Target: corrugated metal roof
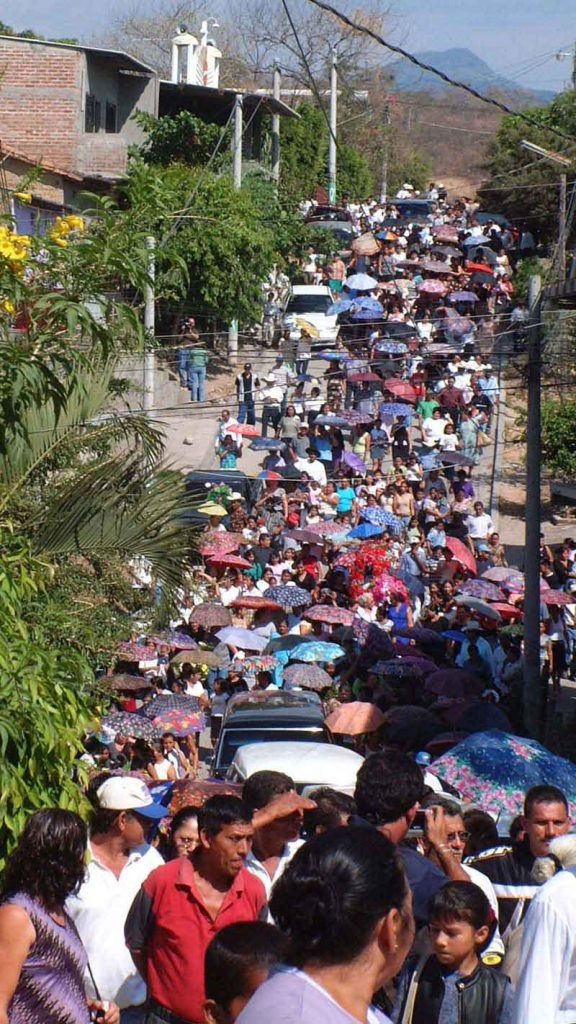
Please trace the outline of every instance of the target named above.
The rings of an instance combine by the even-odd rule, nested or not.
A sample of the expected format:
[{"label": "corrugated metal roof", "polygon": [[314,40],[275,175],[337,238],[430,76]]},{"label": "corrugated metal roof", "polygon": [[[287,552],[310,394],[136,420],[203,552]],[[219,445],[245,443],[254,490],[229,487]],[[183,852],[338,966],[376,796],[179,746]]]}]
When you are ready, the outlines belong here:
[{"label": "corrugated metal roof", "polygon": [[234,104],[236,95],[242,95],[244,105],[246,109],[251,111],[259,107],[268,113],[276,113],[286,117],[299,118],[300,116],[295,110],[281,100],[277,100],[272,96],[259,93],[246,92],[241,89],[223,88],[216,88],[186,83],[175,83],[161,79],[160,84],[160,97],[162,101],[162,94],[172,98],[180,95],[200,102],[205,101],[231,109]]}]

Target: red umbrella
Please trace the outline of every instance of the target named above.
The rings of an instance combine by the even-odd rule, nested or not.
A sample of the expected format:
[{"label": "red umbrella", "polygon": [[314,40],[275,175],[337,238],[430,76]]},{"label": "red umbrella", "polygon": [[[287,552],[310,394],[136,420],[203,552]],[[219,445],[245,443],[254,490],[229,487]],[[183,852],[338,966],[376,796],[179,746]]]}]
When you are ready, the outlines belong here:
[{"label": "red umbrella", "polygon": [[205,558],[210,559],[214,559],[225,554],[231,554],[238,546],[235,542],[234,544],[221,547],[211,544],[202,546],[198,549],[200,554]]},{"label": "red umbrella", "polygon": [[466,263],[466,271],[475,272],[483,272],[489,274],[493,277],[493,269],[487,264],[478,263],[472,262]]},{"label": "red umbrella", "polygon": [[522,614],[519,609],[508,603],[502,602],[493,602],[492,607],[499,612],[502,619],[508,622],[513,621],[517,621],[522,618]]},{"label": "red umbrella", "polygon": [[456,698],[467,697],[481,693],[484,688],[484,683],[478,676],[460,669],[443,669],[429,675],[425,680],[425,690],[438,696]]},{"label": "red umbrella", "polygon": [[234,424],[226,428],[226,433],[238,434],[245,437],[260,437],[261,435],[259,428],[254,425],[246,424]]},{"label": "red umbrella", "polygon": [[252,563],[240,556],[225,552],[224,552],[214,556],[210,560],[214,563],[222,566],[231,567],[244,568],[248,569],[252,567]]},{"label": "red umbrella", "polygon": [[343,705],[328,716],[325,723],[327,728],[333,733],[347,735],[361,735],[365,733],[376,731],[386,720],[384,713],[375,705],[367,702],[354,701]]},{"label": "red umbrella", "polygon": [[448,536],[446,539],[446,546],[452,555],[453,559],[457,561],[473,575],[477,575],[477,571],[476,562],[472,553],[468,547],[458,538]]},{"label": "red umbrella", "polygon": [[347,379],[352,383],[364,383],[381,382],[382,378],[378,374],[371,372],[362,372],[351,376]]},{"label": "red umbrella", "polygon": [[229,607],[237,609],[251,609],[258,610],[262,609],[273,610],[282,610],[282,606],[276,602],[269,600],[264,597],[260,597],[244,595],[231,602]]},{"label": "red umbrella", "polygon": [[354,613],[348,609],[327,605],[316,605],[304,613],[304,617],[312,621],[316,621],[334,624],[341,624],[345,626],[350,626],[354,620]]},{"label": "red umbrella", "polygon": [[408,402],[414,404],[418,398],[415,390],[411,384],[398,378],[389,378],[384,381],[384,387],[395,396]]}]

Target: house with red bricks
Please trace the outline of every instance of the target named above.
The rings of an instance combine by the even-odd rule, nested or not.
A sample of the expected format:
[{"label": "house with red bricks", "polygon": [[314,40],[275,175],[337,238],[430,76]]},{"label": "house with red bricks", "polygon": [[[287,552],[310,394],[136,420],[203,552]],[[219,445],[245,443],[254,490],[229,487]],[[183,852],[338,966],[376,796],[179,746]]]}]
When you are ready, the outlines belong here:
[{"label": "house with red bricks", "polygon": [[0,35],[0,157],[5,187],[11,192],[33,167],[42,168],[42,177],[33,185],[34,203],[32,208],[14,201],[14,212],[19,230],[26,230],[39,211],[49,219],[63,209],[80,206],[79,192],[106,190],[125,173],[129,146],[143,142],[143,133],[132,116],[139,110],[157,114],[159,81],[154,69],[123,52],[87,46]]}]

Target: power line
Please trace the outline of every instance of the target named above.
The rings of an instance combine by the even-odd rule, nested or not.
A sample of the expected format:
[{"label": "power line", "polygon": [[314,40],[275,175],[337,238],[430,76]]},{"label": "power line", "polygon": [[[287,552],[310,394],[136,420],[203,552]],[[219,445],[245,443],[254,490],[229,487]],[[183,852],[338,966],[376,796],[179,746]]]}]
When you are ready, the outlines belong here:
[{"label": "power line", "polygon": [[371,38],[383,47],[397,54],[425,72],[431,73],[453,87],[463,90],[481,101],[520,119],[541,130],[545,130],[573,144],[574,138],[556,128],[544,125],[537,119],[523,112],[515,110],[504,103],[491,97],[487,97],[469,85],[454,79],[433,66],[424,62],[403,48],[387,41],[379,34],[370,28],[354,21],[325,0],[309,0],[312,4],[337,18],[351,29]]}]

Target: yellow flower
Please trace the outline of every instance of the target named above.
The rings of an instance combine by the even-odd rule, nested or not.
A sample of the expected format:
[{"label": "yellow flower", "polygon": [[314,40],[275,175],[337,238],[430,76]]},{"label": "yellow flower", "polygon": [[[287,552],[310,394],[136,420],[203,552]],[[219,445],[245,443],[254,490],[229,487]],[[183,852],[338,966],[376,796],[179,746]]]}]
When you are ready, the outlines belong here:
[{"label": "yellow flower", "polygon": [[55,244],[62,248],[66,248],[69,244],[67,240],[63,238],[57,237],[53,239],[55,243]]},{"label": "yellow flower", "polygon": [[13,314],[16,308],[13,302],[8,299],[0,301],[0,308],[5,312],[9,314]]},{"label": "yellow flower", "polygon": [[32,194],[28,192],[14,192],[15,198],[19,199],[23,203],[30,204],[32,201]]}]

